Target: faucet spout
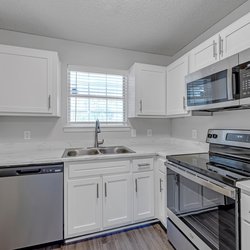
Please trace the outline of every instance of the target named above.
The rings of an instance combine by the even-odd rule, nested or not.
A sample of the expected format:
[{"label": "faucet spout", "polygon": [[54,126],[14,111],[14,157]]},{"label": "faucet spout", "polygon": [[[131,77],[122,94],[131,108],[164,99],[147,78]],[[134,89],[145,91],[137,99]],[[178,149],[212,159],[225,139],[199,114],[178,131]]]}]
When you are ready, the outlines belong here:
[{"label": "faucet spout", "polygon": [[95,126],[95,138],[94,147],[98,148],[99,146],[100,145],[104,143],[104,139],[100,141],[98,139],[98,133],[101,133],[100,124],[99,120],[97,118]]}]

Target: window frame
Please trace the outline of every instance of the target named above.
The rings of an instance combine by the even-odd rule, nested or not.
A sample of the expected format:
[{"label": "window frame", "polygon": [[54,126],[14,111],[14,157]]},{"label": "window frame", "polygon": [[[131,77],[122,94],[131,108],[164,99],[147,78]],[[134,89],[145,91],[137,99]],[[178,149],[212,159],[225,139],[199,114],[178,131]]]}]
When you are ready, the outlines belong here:
[{"label": "window frame", "polygon": [[129,131],[130,129],[128,118],[128,70],[124,70],[113,69],[107,68],[91,67],[76,65],[67,65],[67,77],[66,104],[66,124],[63,129],[64,129],[64,132],[87,132],[92,131],[95,126],[95,122],[70,122],[69,118],[70,106],[69,100],[70,96],[70,89],[69,72],[72,71],[88,72],[93,73],[117,75],[121,75],[125,77],[126,77],[124,99],[123,98],[125,107],[124,105],[125,112],[124,110],[125,119],[124,123],[110,124],[112,123],[101,123],[102,131]]}]

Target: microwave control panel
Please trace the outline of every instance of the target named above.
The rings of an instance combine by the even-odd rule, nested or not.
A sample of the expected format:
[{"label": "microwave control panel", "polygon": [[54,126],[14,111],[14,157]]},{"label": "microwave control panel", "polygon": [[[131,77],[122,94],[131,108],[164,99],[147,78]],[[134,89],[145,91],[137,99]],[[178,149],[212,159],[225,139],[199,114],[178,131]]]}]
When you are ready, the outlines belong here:
[{"label": "microwave control panel", "polygon": [[240,94],[241,98],[243,98],[250,97],[250,62],[248,62],[241,65],[240,66],[240,90],[241,88]]}]

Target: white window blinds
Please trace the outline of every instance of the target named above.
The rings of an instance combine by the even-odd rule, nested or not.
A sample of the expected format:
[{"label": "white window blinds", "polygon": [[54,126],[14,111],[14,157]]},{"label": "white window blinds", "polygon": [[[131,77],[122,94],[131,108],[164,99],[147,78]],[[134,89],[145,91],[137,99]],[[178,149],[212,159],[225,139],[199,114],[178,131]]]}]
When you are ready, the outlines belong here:
[{"label": "white window blinds", "polygon": [[127,121],[127,76],[120,74],[98,73],[90,72],[68,68],[68,122],[71,124],[92,124],[98,119],[107,125],[126,125]]}]

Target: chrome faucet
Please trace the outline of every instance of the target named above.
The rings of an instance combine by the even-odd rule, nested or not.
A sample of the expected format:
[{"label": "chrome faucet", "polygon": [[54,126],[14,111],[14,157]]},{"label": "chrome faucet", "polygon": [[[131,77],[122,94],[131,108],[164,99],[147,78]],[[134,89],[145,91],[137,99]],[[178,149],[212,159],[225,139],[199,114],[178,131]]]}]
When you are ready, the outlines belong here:
[{"label": "chrome faucet", "polygon": [[97,118],[95,126],[95,138],[94,147],[96,148],[100,147],[98,146],[104,143],[104,139],[103,138],[100,142],[98,139],[98,133],[101,133],[100,124],[99,120]]}]

